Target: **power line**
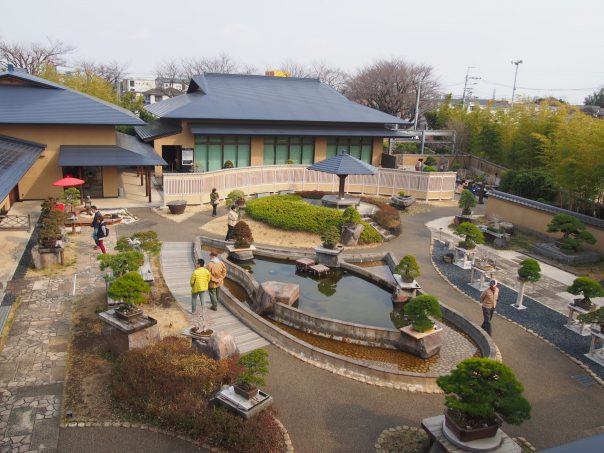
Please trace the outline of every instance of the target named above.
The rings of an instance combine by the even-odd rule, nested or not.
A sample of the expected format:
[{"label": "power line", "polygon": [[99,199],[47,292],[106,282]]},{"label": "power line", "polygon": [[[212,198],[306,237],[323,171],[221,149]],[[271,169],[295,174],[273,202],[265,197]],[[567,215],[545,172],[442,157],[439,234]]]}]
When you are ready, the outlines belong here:
[{"label": "power line", "polygon": [[[578,88],[535,88],[529,87],[517,86],[517,89],[529,90],[534,91],[580,91],[595,90],[599,89],[599,86],[594,87]],[[483,78],[483,82],[492,85],[508,88],[512,88],[512,86],[506,84],[490,81]]]}]

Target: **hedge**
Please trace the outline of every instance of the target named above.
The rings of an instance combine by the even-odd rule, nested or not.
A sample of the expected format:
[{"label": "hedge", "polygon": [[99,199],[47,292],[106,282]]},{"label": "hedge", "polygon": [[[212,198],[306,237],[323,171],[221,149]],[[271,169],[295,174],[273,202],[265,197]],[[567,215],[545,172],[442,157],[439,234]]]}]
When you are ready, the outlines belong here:
[{"label": "hedge", "polygon": [[[342,212],[332,208],[314,206],[304,201],[299,195],[276,195],[256,199],[248,202],[246,206],[246,214],[253,219],[264,222],[274,227],[286,230],[304,231],[319,234],[332,225],[340,230],[342,223]],[[373,227],[362,221],[365,227],[359,239],[359,244],[366,244],[382,242],[382,237]]]}]

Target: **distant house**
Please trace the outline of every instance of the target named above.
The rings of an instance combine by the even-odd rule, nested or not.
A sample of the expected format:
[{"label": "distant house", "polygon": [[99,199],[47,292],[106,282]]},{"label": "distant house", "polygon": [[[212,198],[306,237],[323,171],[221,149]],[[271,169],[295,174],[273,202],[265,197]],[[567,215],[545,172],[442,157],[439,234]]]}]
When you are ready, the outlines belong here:
[{"label": "distant house", "polygon": [[124,79],[120,81],[120,94],[124,95],[123,94],[127,92],[133,92],[138,95],[143,95],[144,92],[155,88],[155,80],[151,79]]},{"label": "distant house", "polygon": [[172,78],[159,77],[155,79],[155,88],[164,88],[162,89],[172,88],[178,90],[182,92],[186,91],[188,87],[188,81],[180,79]]},{"label": "distant house", "polygon": [[380,164],[384,138],[402,136],[394,127],[408,127],[410,123],[401,119],[350,101],[334,89],[316,79],[224,74],[206,74],[193,77],[185,94],[145,106],[146,110],[158,117],[156,122],[134,128],[141,139],[153,144],[154,148],[167,162],[170,171],[210,171],[222,169],[228,160],[236,167],[282,164],[289,163],[310,164],[335,155],[343,150],[364,161],[376,165]]},{"label": "distant house", "polygon": [[[483,99],[466,99],[464,104],[468,107],[468,111],[472,111],[478,108],[482,110],[487,108],[493,110],[509,110],[512,105],[510,101],[505,100]],[[450,103],[450,107],[461,105],[462,101],[461,99],[451,99]]]},{"label": "distant house", "polygon": [[0,72],[0,209],[7,210],[15,201],[29,199],[42,199],[61,195],[63,189],[52,186],[53,182],[68,174],[85,180],[84,193],[96,197],[118,197],[118,166],[142,166],[148,169],[166,164],[152,148],[134,137],[116,133],[115,125],[128,125],[141,126],[146,124],[127,110],[27,73],[10,68],[4,72]]},{"label": "distant house", "polygon": [[141,94],[144,96],[144,104],[152,104],[184,94],[184,91],[174,88],[169,87],[165,88],[154,88],[146,91]]}]

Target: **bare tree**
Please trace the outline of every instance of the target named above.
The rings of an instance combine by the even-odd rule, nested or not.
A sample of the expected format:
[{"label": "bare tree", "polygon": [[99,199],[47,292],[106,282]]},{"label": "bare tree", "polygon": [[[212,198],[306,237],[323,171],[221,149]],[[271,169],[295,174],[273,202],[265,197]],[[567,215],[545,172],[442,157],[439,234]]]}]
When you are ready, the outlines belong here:
[{"label": "bare tree", "polygon": [[439,93],[438,84],[433,75],[433,68],[429,66],[412,64],[399,59],[381,60],[371,65],[361,69],[354,77],[349,80],[346,89],[346,95],[352,100],[387,113],[404,118],[413,118],[415,114],[415,107],[418,88],[421,86],[420,103],[419,108],[420,114],[432,108],[437,100]]},{"label": "bare tree", "polygon": [[167,60],[161,63],[156,66],[155,71],[156,78],[162,79],[162,81],[169,84],[169,86],[173,88],[174,83],[178,83],[183,80],[187,79],[187,75],[182,68],[182,64],[177,61],[172,59],[173,60]]},{"label": "bare tree", "polygon": [[273,70],[277,70],[287,72],[290,77],[307,78],[312,77],[312,73],[311,69],[304,65],[296,62],[290,59],[282,61],[276,68],[267,69],[267,71]]},{"label": "bare tree", "polygon": [[111,84],[117,92],[120,80],[124,78],[126,72],[127,66],[126,64],[122,64],[114,60],[107,63],[99,63],[89,60],[80,60],[75,63],[76,70],[80,70],[86,73],[92,73],[102,78]]},{"label": "bare tree", "polygon": [[39,74],[45,65],[50,65],[54,67],[64,66],[66,62],[65,57],[74,51],[75,47],[66,44],[59,40],[53,40],[48,38],[48,44],[36,43],[10,43],[4,40],[0,40],[0,70],[6,70],[9,65],[19,68],[25,69],[31,74]]},{"label": "bare tree", "polygon": [[330,86],[340,92],[344,92],[350,76],[344,71],[339,68],[330,66],[324,61],[314,61],[312,63],[311,76],[317,78],[322,82]]},{"label": "bare tree", "polygon": [[182,73],[188,78],[198,74],[209,73],[236,74],[250,74],[255,72],[255,68],[242,63],[234,59],[226,53],[222,53],[215,57],[207,57],[183,59],[180,63]]}]

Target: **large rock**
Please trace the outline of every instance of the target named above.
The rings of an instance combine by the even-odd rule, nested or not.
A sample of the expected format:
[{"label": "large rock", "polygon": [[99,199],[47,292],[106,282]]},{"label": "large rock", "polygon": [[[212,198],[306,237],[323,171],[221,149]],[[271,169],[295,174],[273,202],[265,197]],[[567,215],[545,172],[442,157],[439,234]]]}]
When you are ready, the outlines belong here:
[{"label": "large rock", "polygon": [[193,348],[199,353],[206,355],[216,360],[220,360],[239,354],[239,350],[232,336],[228,333],[224,331],[216,331],[210,336],[208,340],[202,340],[194,339],[192,343]]},{"label": "large rock", "polygon": [[300,291],[298,284],[286,283],[274,281],[266,281],[261,284],[256,300],[252,301],[251,308],[256,314],[273,314],[275,304],[282,303],[291,306],[299,299]]},{"label": "large rock", "polygon": [[361,224],[352,225],[346,224],[342,226],[341,239],[341,243],[345,246],[352,246],[357,245],[361,234],[365,226]]}]

